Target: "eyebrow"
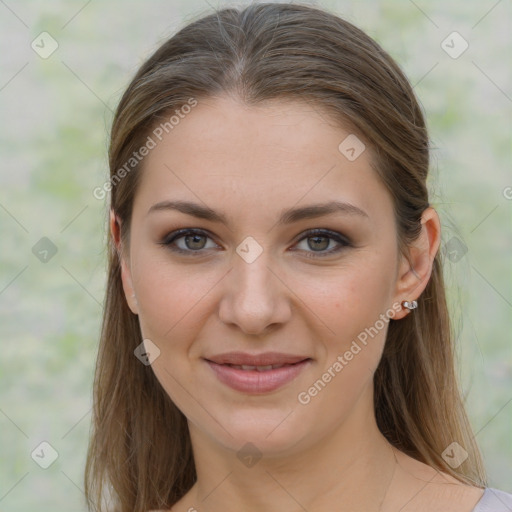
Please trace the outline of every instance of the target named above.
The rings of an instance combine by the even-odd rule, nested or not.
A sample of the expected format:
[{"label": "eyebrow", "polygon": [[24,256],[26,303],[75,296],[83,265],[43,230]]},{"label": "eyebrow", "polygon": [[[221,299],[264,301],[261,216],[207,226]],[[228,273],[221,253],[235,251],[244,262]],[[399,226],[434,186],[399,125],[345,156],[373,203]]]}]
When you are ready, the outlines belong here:
[{"label": "eyebrow", "polygon": [[[293,208],[282,211],[277,224],[281,225],[286,224],[290,224],[301,220],[315,218],[335,213],[341,213],[347,215],[355,215],[369,220],[368,214],[363,210],[353,204],[336,201],[331,201],[323,204],[315,204],[297,208]],[[201,205],[197,203],[186,201],[173,201],[167,200],[155,204],[149,208],[147,215],[153,212],[160,211],[174,210],[202,219],[227,225],[228,223],[227,218],[223,213],[217,212],[206,206]]]}]

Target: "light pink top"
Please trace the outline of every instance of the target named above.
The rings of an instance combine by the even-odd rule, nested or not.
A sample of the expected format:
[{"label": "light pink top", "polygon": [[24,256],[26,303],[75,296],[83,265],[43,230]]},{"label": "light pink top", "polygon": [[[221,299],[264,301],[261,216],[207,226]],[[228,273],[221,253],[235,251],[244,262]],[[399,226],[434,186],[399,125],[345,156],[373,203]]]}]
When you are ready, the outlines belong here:
[{"label": "light pink top", "polygon": [[480,500],[472,512],[512,512],[512,494],[493,488],[486,488]]}]

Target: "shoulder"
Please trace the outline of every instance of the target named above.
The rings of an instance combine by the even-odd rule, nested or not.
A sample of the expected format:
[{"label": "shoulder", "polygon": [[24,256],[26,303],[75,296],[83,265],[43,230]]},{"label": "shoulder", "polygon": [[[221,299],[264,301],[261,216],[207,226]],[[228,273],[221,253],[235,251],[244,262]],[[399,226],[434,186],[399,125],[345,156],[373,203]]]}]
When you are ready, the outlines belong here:
[{"label": "shoulder", "polygon": [[396,471],[396,479],[393,485],[394,489],[393,498],[389,500],[389,507],[382,512],[392,512],[398,510],[402,512],[474,512],[475,507],[484,494],[484,489],[463,483],[456,478],[408,456],[401,451],[397,455],[398,465]]},{"label": "shoulder", "polygon": [[[444,473],[440,473],[430,482],[419,490],[417,496],[418,500],[413,502],[418,506],[417,511],[434,512],[484,512],[474,508],[481,502],[485,493],[484,489],[477,487],[465,484]],[[411,510],[417,510],[414,506]],[[498,512],[493,510],[492,512]]]},{"label": "shoulder", "polygon": [[486,488],[482,497],[472,512],[512,512],[512,494],[504,491],[493,488]]}]

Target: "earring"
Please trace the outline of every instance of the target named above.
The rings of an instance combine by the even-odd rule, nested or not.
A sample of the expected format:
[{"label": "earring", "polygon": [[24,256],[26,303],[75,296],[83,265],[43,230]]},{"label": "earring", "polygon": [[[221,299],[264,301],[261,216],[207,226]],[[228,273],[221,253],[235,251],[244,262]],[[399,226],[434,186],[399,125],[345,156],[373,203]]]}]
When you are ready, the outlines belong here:
[{"label": "earring", "polygon": [[407,309],[410,311],[416,309],[418,306],[417,301],[415,300],[411,301],[404,301],[401,303],[402,307]]}]

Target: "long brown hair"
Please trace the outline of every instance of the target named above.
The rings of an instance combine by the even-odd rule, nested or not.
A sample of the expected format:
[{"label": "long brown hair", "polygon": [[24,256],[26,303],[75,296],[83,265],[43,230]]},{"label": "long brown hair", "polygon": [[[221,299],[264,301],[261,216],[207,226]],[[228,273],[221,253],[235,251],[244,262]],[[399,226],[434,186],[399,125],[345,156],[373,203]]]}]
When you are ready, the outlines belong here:
[{"label": "long brown hair", "polygon": [[[429,141],[424,118],[413,91],[401,69],[379,45],[359,29],[334,14],[308,5],[268,3],[251,5],[243,9],[225,8],[191,22],[168,40],[141,66],[121,99],[114,118],[109,152],[111,207],[120,220],[123,246],[128,247],[131,212],[143,161],[126,168],[132,157],[147,141],[152,129],[187,103],[227,93],[235,95],[249,105],[276,98],[306,101],[342,126],[350,126],[372,149],[374,167],[393,199],[400,250],[406,255],[408,244],[419,235],[421,213],[430,205],[426,183],[429,166]],[[109,238],[108,278],[102,330],[94,384],[93,424],[85,472],[85,488],[89,510],[102,510],[107,497],[117,512],[140,512],[171,507],[194,485],[196,474],[186,419],[162,388],[151,369],[134,357],[134,350],[142,341],[138,317],[129,310],[122,287],[119,256],[113,240]],[[454,343],[445,294],[442,266],[442,254],[438,253],[418,310],[399,321],[391,320],[382,359],[374,377],[374,405],[378,427],[393,446],[413,457],[470,485],[486,487],[486,477],[480,454],[464,407],[455,372]],[[452,468],[441,455],[452,442],[458,442],[470,455],[458,468]]]}]

